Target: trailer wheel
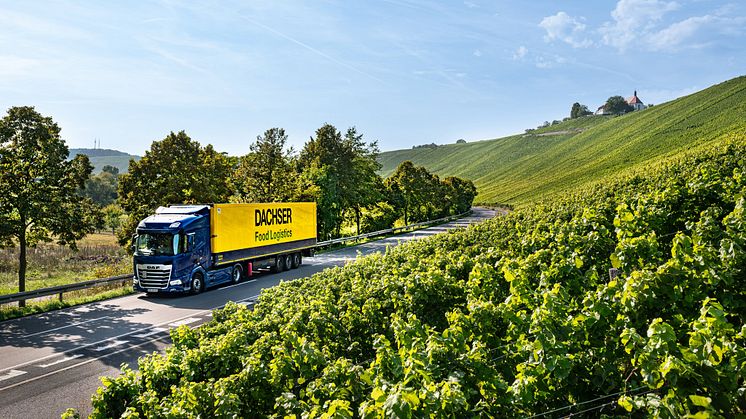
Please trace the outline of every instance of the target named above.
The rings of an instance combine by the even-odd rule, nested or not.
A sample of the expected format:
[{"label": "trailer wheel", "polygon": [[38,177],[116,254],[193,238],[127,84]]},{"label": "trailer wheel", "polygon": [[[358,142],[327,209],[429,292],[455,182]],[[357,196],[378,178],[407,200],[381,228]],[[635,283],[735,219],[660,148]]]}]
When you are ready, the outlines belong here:
[{"label": "trailer wheel", "polygon": [[289,270],[293,268],[293,256],[290,254],[288,254],[284,256],[284,270]]},{"label": "trailer wheel", "polygon": [[284,269],[283,265],[284,263],[284,257],[281,255],[279,255],[274,258],[274,262],[272,266],[271,267],[271,272],[275,273],[282,272]]},{"label": "trailer wheel", "polygon": [[231,280],[233,284],[236,284],[240,282],[243,277],[242,268],[240,264],[235,264],[232,269],[231,276]]},{"label": "trailer wheel", "polygon": [[197,294],[201,293],[204,289],[204,277],[202,273],[201,272],[197,272],[193,275],[191,283],[191,293],[193,294]]},{"label": "trailer wheel", "polygon": [[293,254],[292,267],[294,269],[298,268],[302,263],[302,256],[300,252],[298,252]]}]

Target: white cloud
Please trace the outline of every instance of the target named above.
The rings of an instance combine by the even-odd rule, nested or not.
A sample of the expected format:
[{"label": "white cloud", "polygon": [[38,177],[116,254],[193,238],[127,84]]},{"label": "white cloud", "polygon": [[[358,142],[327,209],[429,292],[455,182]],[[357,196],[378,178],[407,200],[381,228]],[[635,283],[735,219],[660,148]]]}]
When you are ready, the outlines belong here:
[{"label": "white cloud", "polygon": [[477,57],[480,57],[484,54],[478,49],[477,49],[473,51],[473,55]]},{"label": "white cloud", "polygon": [[524,58],[527,54],[528,53],[528,49],[524,46],[520,46],[513,54],[513,59],[516,60],[520,60]]},{"label": "white cloud", "polygon": [[545,41],[550,42],[554,40],[560,40],[576,48],[582,48],[592,46],[592,41],[586,38],[584,33],[586,28],[585,24],[579,20],[560,10],[556,15],[544,17],[538,25],[546,31]]},{"label": "white cloud", "polygon": [[464,5],[468,8],[475,8],[480,7],[477,4],[471,1],[463,1]]},{"label": "white cloud", "polygon": [[738,35],[742,33],[746,18],[724,16],[734,11],[726,7],[721,8],[713,13],[700,16],[692,16],[682,20],[673,22],[664,20],[665,15],[680,8],[679,4],[674,1],[656,0],[619,0],[611,14],[613,20],[605,23],[598,30],[602,37],[602,42],[607,45],[612,46],[623,52],[632,47],[636,47],[654,51],[671,51],[683,48],[695,48],[707,44],[714,36],[722,34],[729,35]]},{"label": "white cloud", "polygon": [[669,50],[678,47],[684,41],[692,37],[700,28],[713,22],[715,18],[709,15],[698,17],[692,17],[673,24],[649,37],[649,44],[652,49],[657,50]]},{"label": "white cloud", "polygon": [[663,17],[666,13],[678,9],[679,5],[673,1],[649,0],[620,0],[611,14],[614,22],[606,22],[599,30],[602,35],[602,40],[604,44],[613,46],[622,51],[639,39],[646,36]]},{"label": "white cloud", "polygon": [[535,60],[535,65],[537,68],[544,69],[554,68],[558,65],[566,63],[568,61],[564,57],[553,55],[555,56],[547,55],[544,56],[538,55]]},{"label": "white cloud", "polygon": [[[746,18],[742,17],[736,17],[732,18],[709,15],[699,16],[691,17],[679,22],[674,23],[663,29],[657,32],[650,34],[648,38],[648,47],[653,50],[674,50],[686,47],[691,48],[705,45],[712,40],[712,35],[716,36],[720,34],[725,35],[738,36],[744,32],[744,24],[746,24]],[[696,41],[691,40],[696,37]]]}]

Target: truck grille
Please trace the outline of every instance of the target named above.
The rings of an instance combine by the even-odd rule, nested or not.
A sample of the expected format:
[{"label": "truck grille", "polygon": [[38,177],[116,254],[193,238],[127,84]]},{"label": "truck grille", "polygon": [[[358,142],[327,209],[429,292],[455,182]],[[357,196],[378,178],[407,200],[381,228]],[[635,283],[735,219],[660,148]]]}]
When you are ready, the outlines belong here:
[{"label": "truck grille", "polygon": [[136,266],[137,270],[137,277],[142,288],[166,288],[170,279],[172,265],[139,264]]}]

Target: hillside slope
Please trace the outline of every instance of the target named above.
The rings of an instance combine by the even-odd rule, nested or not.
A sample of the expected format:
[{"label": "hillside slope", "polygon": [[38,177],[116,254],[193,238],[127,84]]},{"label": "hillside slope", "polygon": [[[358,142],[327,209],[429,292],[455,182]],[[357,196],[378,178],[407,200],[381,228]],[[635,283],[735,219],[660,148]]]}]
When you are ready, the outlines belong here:
[{"label": "hillside slope", "polygon": [[[694,146],[704,144],[733,132],[743,132],[746,128],[746,77],[738,77],[685,97],[641,111],[614,118],[589,119],[583,122],[584,131],[577,133],[572,131],[558,135],[519,135],[472,143],[447,145],[432,149],[415,149],[381,153],[382,174],[389,175],[403,160],[410,160],[442,176],[458,176],[473,180],[478,188],[477,202],[499,202],[519,205],[549,197],[572,188],[591,183],[617,172],[649,164],[662,157],[671,156]],[[549,129],[564,131],[561,124]]]},{"label": "hillside slope", "polygon": [[70,149],[69,154],[70,158],[78,154],[84,154],[88,156],[91,163],[94,167],[93,173],[96,174],[100,172],[105,165],[110,165],[119,169],[120,173],[126,173],[128,170],[129,162],[132,158],[137,161],[142,157],[119,151],[107,149],[95,149],[81,148],[79,149]]}]

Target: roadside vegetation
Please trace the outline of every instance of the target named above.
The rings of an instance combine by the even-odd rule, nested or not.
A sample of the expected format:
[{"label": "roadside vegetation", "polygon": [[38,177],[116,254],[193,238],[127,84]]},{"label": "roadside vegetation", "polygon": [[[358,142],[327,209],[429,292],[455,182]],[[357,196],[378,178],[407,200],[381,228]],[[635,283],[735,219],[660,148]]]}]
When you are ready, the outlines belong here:
[{"label": "roadside vegetation", "polygon": [[[196,330],[184,326],[172,331],[173,347],[140,359],[137,372],[124,367],[120,377],[103,379],[104,386],[93,396],[93,417],[322,417],[443,417],[560,415],[678,417],[736,417],[746,412],[743,396],[746,365],[746,176],[746,138],[741,134],[661,160],[646,169],[516,211],[470,228],[399,246],[387,252],[264,291],[253,311],[234,303],[214,313],[212,322]],[[610,267],[620,273],[610,280]]]},{"label": "roadside vegetation", "polygon": [[[77,250],[53,244],[45,244],[29,249],[26,287],[28,291],[94,279],[103,278],[130,273],[132,269],[131,256],[118,244],[115,236],[111,232],[91,234],[79,241]],[[18,307],[17,303],[0,305],[0,321],[16,317],[43,312],[126,294],[131,292],[131,281],[127,281],[125,288],[120,285],[100,286],[88,289],[65,293],[61,302],[56,295],[27,301],[24,307]],[[9,294],[18,292],[18,247],[0,249],[0,294]]]}]

